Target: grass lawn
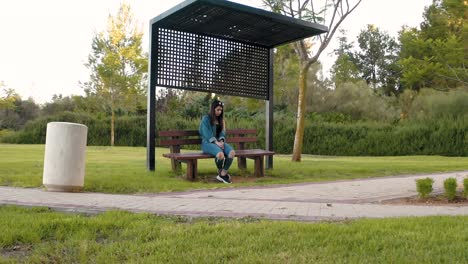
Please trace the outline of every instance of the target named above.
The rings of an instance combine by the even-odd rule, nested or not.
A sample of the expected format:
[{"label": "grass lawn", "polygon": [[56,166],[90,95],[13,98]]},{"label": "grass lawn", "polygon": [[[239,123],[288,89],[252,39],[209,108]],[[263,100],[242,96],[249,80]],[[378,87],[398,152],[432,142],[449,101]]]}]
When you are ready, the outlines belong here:
[{"label": "grass lawn", "polygon": [[97,263],[468,263],[468,241],[467,216],[457,217],[394,218],[386,219],[362,219],[353,221],[309,223],[272,221],[251,219],[220,219],[216,218],[190,219],[179,217],[163,217],[146,214],[137,214],[115,211],[89,216],[82,214],[68,214],[53,212],[46,208],[23,208],[11,206],[0,206],[0,263],[86,263],[90,262]]},{"label": "grass lawn", "polygon": [[[87,148],[86,159],[85,191],[94,192],[117,193],[138,193],[180,191],[194,189],[201,189],[289,183],[326,181],[395,175],[468,170],[468,157],[416,156],[382,157],[341,157],[304,155],[300,163],[292,163],[289,155],[276,155],[274,159],[274,169],[266,172],[267,176],[263,178],[254,178],[252,174],[253,163],[248,159],[248,170],[244,172],[238,171],[235,160],[231,172],[234,176],[234,185],[224,185],[215,181],[215,166],[213,160],[199,160],[199,179],[195,182],[186,181],[183,175],[176,175],[171,172],[170,160],[162,157],[162,153],[168,153],[167,149],[157,148],[156,172],[146,172],[146,149],[142,147],[100,147],[92,146]],[[45,145],[20,145],[0,144],[0,185],[7,186],[34,187],[41,187],[42,181],[44,150]]]}]

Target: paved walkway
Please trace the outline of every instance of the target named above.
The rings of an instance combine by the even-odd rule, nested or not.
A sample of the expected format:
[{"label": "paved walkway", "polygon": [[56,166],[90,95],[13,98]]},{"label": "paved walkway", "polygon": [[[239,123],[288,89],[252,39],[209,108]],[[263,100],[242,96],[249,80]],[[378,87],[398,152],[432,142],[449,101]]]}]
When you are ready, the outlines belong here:
[{"label": "paved walkway", "polygon": [[95,193],[72,193],[48,192],[41,189],[4,187],[0,187],[0,204],[11,204],[31,206],[44,206],[71,211],[99,212],[114,209],[161,214],[192,216],[252,217],[309,221],[318,220],[333,220],[366,217],[372,218],[410,216],[447,215],[468,215],[468,206],[446,206],[396,205],[380,204],[379,201],[417,195],[415,184],[415,179],[429,177],[435,179],[434,192],[443,192],[443,180],[449,177],[456,177],[460,184],[468,175],[468,171],[459,172],[412,176],[402,176],[331,182],[284,185],[271,187],[254,187],[156,194],[134,195],[122,195]]}]

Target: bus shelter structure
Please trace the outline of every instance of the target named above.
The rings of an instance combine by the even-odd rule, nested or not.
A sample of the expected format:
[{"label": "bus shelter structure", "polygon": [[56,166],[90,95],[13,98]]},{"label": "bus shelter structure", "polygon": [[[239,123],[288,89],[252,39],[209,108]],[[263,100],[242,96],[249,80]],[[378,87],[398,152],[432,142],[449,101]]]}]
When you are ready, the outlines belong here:
[{"label": "bus shelter structure", "polygon": [[[266,110],[265,149],[273,151],[273,50],[276,46],[313,36],[326,32],[328,27],[224,0],[187,0],[152,19],[150,26],[149,77],[147,115],[147,169],[151,171],[155,169],[156,117],[156,86],[261,99],[266,101]],[[273,168],[273,158],[266,159],[266,168]]]}]

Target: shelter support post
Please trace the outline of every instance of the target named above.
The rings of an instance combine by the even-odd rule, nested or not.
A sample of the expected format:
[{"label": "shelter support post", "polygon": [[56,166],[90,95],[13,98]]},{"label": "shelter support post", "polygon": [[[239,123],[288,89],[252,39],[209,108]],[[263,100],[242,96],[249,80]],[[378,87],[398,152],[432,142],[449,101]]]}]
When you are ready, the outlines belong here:
[{"label": "shelter support post", "polygon": [[155,25],[150,25],[150,36],[149,43],[150,41],[149,57],[150,59],[148,67],[148,74],[149,76],[147,98],[147,142],[146,146],[147,150],[147,171],[155,171],[155,138],[156,128],[155,124],[156,116],[155,109],[156,111],[156,92],[157,70],[157,35],[158,37],[157,28]]},{"label": "shelter support post", "polygon": [[[265,146],[266,150],[273,151],[273,68],[274,52],[272,47],[269,49],[268,78],[268,101],[266,101],[266,108],[265,115],[266,113],[265,141],[266,139]],[[266,169],[273,169],[273,156],[266,156]]]}]

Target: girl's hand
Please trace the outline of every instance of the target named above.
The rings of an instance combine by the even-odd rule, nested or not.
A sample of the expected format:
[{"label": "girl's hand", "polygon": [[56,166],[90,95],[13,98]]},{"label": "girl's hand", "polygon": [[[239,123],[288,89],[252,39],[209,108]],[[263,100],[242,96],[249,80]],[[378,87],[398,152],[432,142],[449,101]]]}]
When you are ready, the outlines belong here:
[{"label": "girl's hand", "polygon": [[224,149],[224,142],[222,141],[216,141],[216,143],[215,141],[216,145],[222,149]]}]

